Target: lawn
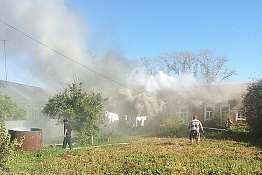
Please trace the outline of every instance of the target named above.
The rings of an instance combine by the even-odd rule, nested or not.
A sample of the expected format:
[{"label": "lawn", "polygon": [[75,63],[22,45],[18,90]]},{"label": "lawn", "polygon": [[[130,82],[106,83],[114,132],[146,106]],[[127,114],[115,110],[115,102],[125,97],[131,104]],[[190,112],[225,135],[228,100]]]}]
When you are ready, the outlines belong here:
[{"label": "lawn", "polygon": [[190,145],[188,139],[182,138],[166,138],[150,137],[123,144],[104,145],[96,147],[82,147],[81,149],[67,150],[63,150],[60,148],[51,148],[33,153],[19,152],[15,158],[10,163],[9,171],[15,174],[262,174],[262,152],[260,147],[251,146],[247,143],[228,140],[202,139],[200,145]]}]

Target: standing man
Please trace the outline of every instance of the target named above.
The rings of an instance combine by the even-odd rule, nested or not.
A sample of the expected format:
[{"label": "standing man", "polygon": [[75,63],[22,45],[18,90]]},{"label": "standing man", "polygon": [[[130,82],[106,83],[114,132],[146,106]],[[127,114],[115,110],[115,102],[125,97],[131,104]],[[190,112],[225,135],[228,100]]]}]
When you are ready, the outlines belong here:
[{"label": "standing man", "polygon": [[204,133],[203,127],[200,121],[198,119],[197,121],[197,116],[193,116],[193,120],[190,123],[187,130],[188,133],[191,128],[190,136],[190,140],[191,144],[193,144],[193,140],[196,139],[196,143],[199,144],[200,138],[200,134],[199,130],[200,128],[203,133]]},{"label": "standing man", "polygon": [[68,142],[70,149],[72,149],[71,133],[72,130],[70,124],[69,124],[67,119],[64,119],[64,136],[63,145],[63,149],[65,149],[67,145]]}]

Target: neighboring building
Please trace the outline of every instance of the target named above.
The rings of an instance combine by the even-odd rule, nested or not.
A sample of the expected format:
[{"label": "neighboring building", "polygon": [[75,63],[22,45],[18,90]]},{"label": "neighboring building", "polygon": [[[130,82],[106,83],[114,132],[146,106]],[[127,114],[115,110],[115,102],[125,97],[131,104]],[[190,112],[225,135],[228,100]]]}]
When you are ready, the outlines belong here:
[{"label": "neighboring building", "polygon": [[44,107],[48,102],[49,97],[55,95],[55,92],[50,90],[44,89],[37,87],[20,84],[6,81],[0,80],[0,91],[4,94],[6,94],[12,97],[13,101],[15,101],[19,107],[23,108],[27,111],[27,115],[25,116],[25,120],[15,121],[6,121],[5,123],[7,129],[15,128],[28,127],[37,127],[42,129],[43,135],[43,140],[44,144],[63,136],[63,125],[58,125],[56,119],[46,118],[41,111],[42,111]]},{"label": "neighboring building", "polygon": [[49,97],[53,96],[56,92],[49,90],[40,88],[11,82],[0,80],[0,91],[4,94],[6,94],[12,97],[12,99],[16,102],[18,106],[26,110],[27,111],[26,120],[30,120],[45,119],[45,117],[41,112],[48,101]]}]

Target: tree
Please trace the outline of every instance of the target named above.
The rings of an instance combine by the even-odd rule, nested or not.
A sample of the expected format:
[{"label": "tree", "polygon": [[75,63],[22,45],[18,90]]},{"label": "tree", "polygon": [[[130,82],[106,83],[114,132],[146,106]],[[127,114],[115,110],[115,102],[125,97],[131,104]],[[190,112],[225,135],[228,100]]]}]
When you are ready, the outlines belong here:
[{"label": "tree", "polygon": [[148,73],[152,75],[153,75],[157,72],[155,70],[156,68],[156,61],[154,60],[152,60],[147,57],[144,57],[140,59],[140,66],[145,68]]},{"label": "tree", "polygon": [[200,67],[200,75],[197,77],[204,82],[204,83],[209,84],[216,82],[222,81],[233,75],[236,75],[236,72],[233,68],[232,70],[227,68],[225,65],[228,60],[223,56],[214,56],[216,55],[208,50],[201,50],[199,53],[198,59],[197,62],[199,63]]},{"label": "tree", "polygon": [[27,114],[26,110],[25,110],[21,108],[14,102],[10,96],[6,95],[3,95],[0,91],[0,122],[2,122],[8,120],[15,120],[24,119],[26,114]]},{"label": "tree", "polygon": [[[102,122],[103,121],[101,116],[102,114],[102,110],[103,106],[102,102],[106,100],[101,97],[103,96],[99,93],[95,94],[93,91],[89,93],[82,89],[82,82],[78,83],[75,79],[72,85],[68,84],[68,87],[64,89],[64,92],[61,92],[50,98],[48,102],[44,108],[42,112],[48,116],[53,118],[58,117],[58,119],[68,119],[72,126],[72,129],[83,135],[90,135],[91,131],[93,114],[94,107],[95,107],[94,120],[98,120]],[[94,124],[94,135],[99,131],[98,127]]]},{"label": "tree", "polygon": [[247,89],[247,93],[244,95],[243,102],[243,112],[246,117],[246,120],[248,124],[254,133],[261,136],[262,132],[262,126],[261,128],[262,122],[262,79],[261,79],[256,82],[252,83]]},{"label": "tree", "polygon": [[217,56],[212,52],[208,50],[200,50],[197,54],[187,51],[160,54],[156,59],[150,59],[146,57],[140,59],[140,65],[146,69],[150,74],[155,75],[158,71],[162,71],[167,74],[171,76],[179,76],[183,74],[192,74],[196,78],[202,82],[206,84],[210,84],[221,81],[225,80],[229,77],[238,73],[233,69],[229,69],[226,67],[227,59],[223,56]]}]

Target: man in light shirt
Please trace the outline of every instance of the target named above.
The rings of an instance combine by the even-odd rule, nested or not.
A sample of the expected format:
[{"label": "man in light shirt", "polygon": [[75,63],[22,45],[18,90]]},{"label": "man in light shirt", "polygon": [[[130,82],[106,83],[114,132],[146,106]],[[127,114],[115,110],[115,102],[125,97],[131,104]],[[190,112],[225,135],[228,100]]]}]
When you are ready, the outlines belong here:
[{"label": "man in light shirt", "polygon": [[196,143],[199,144],[200,140],[200,134],[199,130],[200,128],[203,133],[204,133],[203,127],[200,121],[198,119],[197,121],[197,116],[193,116],[193,119],[190,123],[187,130],[188,133],[190,129],[191,130],[190,133],[190,140],[191,144],[193,144],[193,140],[196,139]]}]

